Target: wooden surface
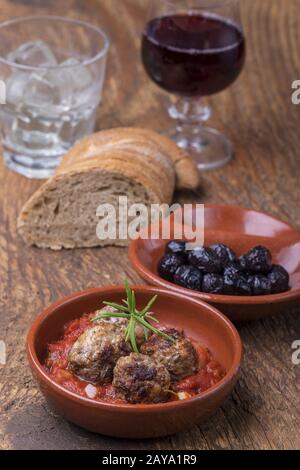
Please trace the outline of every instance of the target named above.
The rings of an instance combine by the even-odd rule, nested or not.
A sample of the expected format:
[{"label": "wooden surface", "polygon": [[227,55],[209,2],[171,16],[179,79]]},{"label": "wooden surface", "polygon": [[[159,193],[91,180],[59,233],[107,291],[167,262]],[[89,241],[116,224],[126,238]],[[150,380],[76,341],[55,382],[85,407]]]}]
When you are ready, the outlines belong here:
[{"label": "wooden surface", "polygon": [[[213,418],[205,425],[173,437],[147,441],[121,441],[90,434],[68,423],[48,409],[30,374],[25,357],[24,344],[26,332],[38,312],[54,300],[79,289],[122,282],[125,274],[133,281],[141,281],[129,266],[125,249],[92,250],[55,253],[26,248],[16,233],[16,220],[20,207],[40,183],[27,180],[4,169],[1,162],[0,171],[0,338],[6,342],[8,354],[6,367],[0,367],[0,447],[4,449],[276,449],[294,449],[300,447],[300,408],[299,367],[294,366],[291,360],[292,342],[300,338],[300,311],[287,312],[275,318],[238,327],[246,349],[241,378],[232,396]],[[300,158],[299,142],[300,108],[291,104],[291,82],[300,78],[300,5],[298,0],[241,0],[242,10],[248,45],[247,65],[239,81],[231,88],[211,100],[215,112],[211,124],[224,131],[236,145],[236,159],[223,169],[203,175],[201,189],[198,194],[179,195],[182,200],[232,203],[263,210],[290,222],[300,229],[299,198]],[[167,97],[145,77],[139,58],[139,32],[144,22],[147,0],[76,0],[72,1],[30,0],[0,0],[1,19],[23,14],[47,13],[67,15],[104,25],[113,40],[103,105],[99,111],[98,128],[122,125],[143,125],[154,129],[168,124],[164,111]]]}]

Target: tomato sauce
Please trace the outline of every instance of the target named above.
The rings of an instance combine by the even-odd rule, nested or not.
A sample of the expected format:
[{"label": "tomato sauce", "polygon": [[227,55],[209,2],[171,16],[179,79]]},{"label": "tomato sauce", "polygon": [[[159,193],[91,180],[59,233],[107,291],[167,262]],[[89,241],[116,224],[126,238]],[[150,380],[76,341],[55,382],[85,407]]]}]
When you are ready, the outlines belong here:
[{"label": "tomato sauce", "polygon": [[191,340],[198,354],[199,362],[199,368],[198,372],[194,375],[185,378],[173,385],[174,390],[177,392],[185,392],[192,396],[197,395],[207,390],[218,383],[225,375],[225,372],[222,367],[218,362],[214,360],[209,350],[203,347],[198,343],[192,340]]},{"label": "tomato sauce", "polygon": [[[54,343],[48,344],[48,355],[44,367],[48,375],[58,384],[64,388],[78,395],[98,401],[107,402],[117,404],[128,403],[117,395],[112,385],[95,385],[78,378],[68,370],[68,355],[70,350],[77,339],[89,328],[93,327],[92,319],[96,314],[92,312],[72,321],[65,325],[62,339]],[[175,393],[170,396],[170,401],[177,400],[175,394],[179,392],[184,393],[186,398],[193,397],[215,385],[224,377],[225,372],[219,363],[214,360],[209,350],[203,347],[198,343],[193,340],[191,340],[198,354],[199,362],[199,369],[198,373],[175,383],[172,387]]]}]

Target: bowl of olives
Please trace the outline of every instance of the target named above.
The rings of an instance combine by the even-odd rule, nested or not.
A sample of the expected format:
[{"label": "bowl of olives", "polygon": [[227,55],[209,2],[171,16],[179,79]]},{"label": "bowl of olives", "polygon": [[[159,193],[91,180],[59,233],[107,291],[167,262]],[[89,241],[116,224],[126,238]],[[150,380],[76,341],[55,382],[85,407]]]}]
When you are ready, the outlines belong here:
[{"label": "bowl of olives", "polygon": [[[258,319],[287,310],[300,302],[300,233],[289,225],[265,214],[237,207],[227,206],[205,205],[204,246],[191,246],[184,240],[171,238],[167,240],[139,239],[132,242],[129,249],[129,256],[132,264],[138,273],[149,283],[183,293],[188,296],[201,299],[219,308],[233,321],[246,321]],[[191,210],[190,219],[185,219],[183,223],[193,223],[197,206]]]}]

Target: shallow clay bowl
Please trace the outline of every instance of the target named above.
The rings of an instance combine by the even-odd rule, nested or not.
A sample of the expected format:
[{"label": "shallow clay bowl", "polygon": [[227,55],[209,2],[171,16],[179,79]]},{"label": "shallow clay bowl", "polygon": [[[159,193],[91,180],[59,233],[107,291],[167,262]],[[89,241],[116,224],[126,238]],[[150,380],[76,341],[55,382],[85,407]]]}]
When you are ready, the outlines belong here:
[{"label": "shallow clay bowl", "polygon": [[[275,295],[246,297],[238,296],[215,295],[192,291],[175,285],[159,277],[157,270],[158,261],[163,256],[167,240],[139,239],[131,242],[129,249],[129,258],[134,268],[144,280],[153,285],[159,286],[209,303],[219,309],[233,321],[248,321],[260,319],[286,310],[291,308],[300,302],[300,233],[288,224],[262,213],[253,210],[249,210],[234,206],[205,205],[204,218],[204,230],[205,245],[220,243],[228,244],[239,256],[246,252],[253,247],[259,245],[264,245],[271,250],[274,264],[281,264],[290,273],[290,291]],[[194,226],[197,208],[195,206],[185,217],[183,223]],[[175,226],[171,224],[171,233]]]},{"label": "shallow clay bowl", "polygon": [[158,294],[158,298],[154,308],[155,314],[161,322],[179,329],[183,329],[186,334],[210,349],[214,356],[227,372],[225,378],[209,390],[194,398],[187,400],[154,405],[111,404],[96,401],[76,395],[58,385],[48,376],[43,367],[47,351],[48,344],[61,338],[65,324],[87,312],[93,311],[99,308],[104,300],[119,302],[124,298],[124,287],[97,288],[75,294],[52,305],[37,318],[31,328],[27,340],[27,352],[32,372],[48,402],[63,416],[70,421],[88,430],[110,436],[126,438],[145,438],[169,435],[186,429],[205,420],[220,407],[232,390],[236,382],[241,359],[242,349],[240,338],[235,328],[228,319],[211,306],[195,299],[187,298],[181,294],[150,287],[134,287],[139,307],[145,305],[153,295]]}]

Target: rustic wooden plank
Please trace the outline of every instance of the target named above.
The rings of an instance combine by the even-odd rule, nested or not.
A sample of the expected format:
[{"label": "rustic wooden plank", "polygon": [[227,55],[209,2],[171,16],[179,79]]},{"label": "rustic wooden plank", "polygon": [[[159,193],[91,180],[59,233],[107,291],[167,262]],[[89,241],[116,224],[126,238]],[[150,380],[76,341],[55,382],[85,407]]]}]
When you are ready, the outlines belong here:
[{"label": "rustic wooden plank", "polygon": [[[69,424],[49,410],[32,380],[25,358],[24,343],[27,330],[38,312],[52,301],[79,289],[122,282],[125,273],[133,282],[140,280],[129,266],[125,250],[114,248],[55,253],[25,248],[16,231],[16,218],[21,206],[40,183],[27,180],[5,169],[0,163],[0,338],[6,341],[8,353],[7,365],[0,368],[0,448],[7,449],[223,449],[293,449],[300,447],[299,368],[291,363],[291,343],[300,337],[300,310],[285,313],[278,317],[239,327],[245,347],[245,356],[241,378],[232,396],[217,414],[205,425],[173,437],[139,442],[115,440],[91,434]],[[247,65],[239,81],[228,90],[210,100],[215,112],[211,123],[225,132],[236,144],[236,159],[224,169],[203,175],[199,193],[177,195],[180,200],[232,203],[263,210],[290,222],[300,228],[299,203],[299,107],[291,105],[291,82],[300,78],[300,58],[298,49],[300,30],[299,5],[298,0],[242,0],[242,10],[248,45]],[[70,0],[63,2],[51,0],[2,0],[0,12],[1,19],[36,13],[62,14],[104,25],[113,40],[103,104],[99,111],[98,128],[137,124],[152,128],[164,127],[168,123],[164,109],[167,97],[148,80],[139,61],[139,32],[144,22],[147,0]]]}]

